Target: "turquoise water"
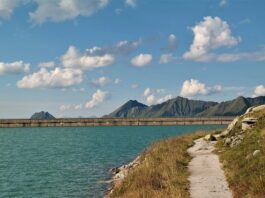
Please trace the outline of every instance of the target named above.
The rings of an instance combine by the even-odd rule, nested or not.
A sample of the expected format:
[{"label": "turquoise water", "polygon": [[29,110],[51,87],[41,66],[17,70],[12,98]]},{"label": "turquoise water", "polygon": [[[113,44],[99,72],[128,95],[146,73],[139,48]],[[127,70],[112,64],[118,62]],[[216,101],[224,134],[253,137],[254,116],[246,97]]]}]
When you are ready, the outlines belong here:
[{"label": "turquoise water", "polygon": [[64,197],[84,197],[88,198],[93,197],[102,197],[107,188],[106,180],[110,179],[111,174],[109,170],[112,168],[131,161],[151,143],[159,139],[191,132],[199,129],[220,128],[225,126],[210,125],[198,126],[154,126],[132,127],[88,127],[66,128],[16,128],[0,129],[0,197]]}]

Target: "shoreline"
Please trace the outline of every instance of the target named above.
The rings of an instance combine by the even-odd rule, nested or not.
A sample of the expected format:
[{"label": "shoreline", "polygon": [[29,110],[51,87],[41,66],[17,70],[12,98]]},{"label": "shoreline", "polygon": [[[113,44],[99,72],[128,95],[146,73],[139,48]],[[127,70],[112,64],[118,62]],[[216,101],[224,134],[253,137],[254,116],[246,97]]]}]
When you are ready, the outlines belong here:
[{"label": "shoreline", "polygon": [[107,198],[112,194],[114,189],[119,185],[122,183],[122,182],[128,175],[133,169],[139,165],[140,165],[140,159],[142,155],[142,153],[141,153],[132,161],[119,167],[115,167],[111,169],[112,175],[112,176],[108,183],[109,183],[109,186],[104,197]]}]

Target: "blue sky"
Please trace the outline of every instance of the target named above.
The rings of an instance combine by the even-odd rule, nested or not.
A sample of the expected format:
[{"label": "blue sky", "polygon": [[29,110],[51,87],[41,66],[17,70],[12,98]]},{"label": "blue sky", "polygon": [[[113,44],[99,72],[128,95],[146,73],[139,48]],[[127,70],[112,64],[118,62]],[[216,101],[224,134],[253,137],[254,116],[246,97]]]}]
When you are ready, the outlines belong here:
[{"label": "blue sky", "polygon": [[265,39],[264,12],[265,2],[260,0],[156,0],[18,0],[0,0],[0,118],[25,118],[30,117],[32,113],[43,110],[48,111],[57,117],[81,117],[101,116],[112,111],[131,98],[150,105],[155,104],[180,95],[189,98],[206,100],[221,101],[232,99],[240,95],[251,97],[265,95]]}]

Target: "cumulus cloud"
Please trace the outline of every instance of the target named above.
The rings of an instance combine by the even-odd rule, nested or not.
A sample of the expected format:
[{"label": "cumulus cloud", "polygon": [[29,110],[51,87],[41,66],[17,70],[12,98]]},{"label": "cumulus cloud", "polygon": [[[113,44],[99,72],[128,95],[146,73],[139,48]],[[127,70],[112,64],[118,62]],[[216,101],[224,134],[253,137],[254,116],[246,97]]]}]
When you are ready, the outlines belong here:
[{"label": "cumulus cloud", "polygon": [[107,77],[106,77],[102,76],[104,77],[99,77],[98,79],[94,79],[90,82],[95,86],[98,87],[102,87],[110,83],[112,81]]},{"label": "cumulus cloud", "polygon": [[47,21],[53,21],[58,22],[73,19],[79,16],[89,16],[93,14],[100,9],[104,8],[108,3],[110,1],[106,0],[55,0],[34,0],[34,1],[37,5],[37,9],[33,12],[29,13],[30,18],[34,23],[39,24],[40,24]]},{"label": "cumulus cloud", "polygon": [[180,96],[185,97],[191,98],[192,97],[200,95],[208,95],[219,92],[223,89],[222,88],[220,85],[217,85],[212,87],[208,87],[203,83],[202,83],[197,80],[191,79],[192,80],[188,80],[184,81],[180,94]]},{"label": "cumulus cloud", "polygon": [[157,102],[158,103],[162,103],[167,101],[173,98],[173,95],[171,94],[169,94],[163,97],[158,99]]},{"label": "cumulus cloud", "polygon": [[78,68],[84,70],[91,70],[97,68],[108,66],[114,63],[115,58],[112,55],[108,54],[98,55],[94,55],[86,54],[80,55],[78,51],[74,46],[70,46],[67,51],[61,58],[62,65],[67,68]]},{"label": "cumulus cloud", "polygon": [[152,105],[165,102],[166,101],[173,98],[174,97],[170,94],[167,95],[159,98],[156,97],[156,94],[160,94],[165,92],[165,90],[163,89],[159,89],[153,90],[149,88],[146,88],[144,91],[143,95],[144,95],[146,99],[146,103],[149,105]]},{"label": "cumulus cloud", "polygon": [[237,38],[233,36],[229,26],[227,22],[218,17],[214,17],[208,16],[203,18],[205,19],[204,20],[200,22],[192,28],[193,34],[194,32],[194,37],[192,45],[190,46],[190,50],[183,55],[184,59],[205,62],[210,61],[214,59],[215,58],[216,60],[216,55],[211,53],[212,50],[222,47],[231,47],[236,45],[241,41],[240,37]]},{"label": "cumulus cloud", "polygon": [[109,96],[108,92],[105,92],[98,89],[92,96],[92,99],[88,101],[85,105],[85,107],[90,109],[95,107],[99,105],[107,100]]},{"label": "cumulus cloud", "polygon": [[16,74],[25,73],[29,72],[30,68],[30,64],[26,63],[25,63],[22,61],[18,61],[10,63],[0,62],[0,75],[9,74]]},{"label": "cumulus cloud", "polygon": [[174,60],[174,58],[172,54],[171,53],[169,54],[162,54],[160,57],[159,63],[161,64],[165,64],[169,63]]},{"label": "cumulus cloud", "polygon": [[137,4],[137,0],[125,0],[125,5],[127,6],[131,6],[129,7],[135,8]]},{"label": "cumulus cloud", "polygon": [[254,93],[252,97],[265,96],[265,87],[262,85],[260,85],[255,88]]},{"label": "cumulus cloud", "polygon": [[38,64],[38,67],[43,68],[54,68],[55,67],[55,63],[52,61],[48,62],[43,62]]},{"label": "cumulus cloud", "polygon": [[151,62],[153,58],[151,54],[139,54],[139,55],[133,58],[132,57],[131,64],[137,67],[143,67],[151,63]]},{"label": "cumulus cloud", "polygon": [[68,87],[81,83],[83,80],[83,74],[81,70],[76,70],[68,68],[58,68],[58,67],[53,70],[49,71],[45,68],[41,68],[39,71],[29,75],[25,76],[19,81],[17,83],[17,87],[22,88],[61,88]]}]

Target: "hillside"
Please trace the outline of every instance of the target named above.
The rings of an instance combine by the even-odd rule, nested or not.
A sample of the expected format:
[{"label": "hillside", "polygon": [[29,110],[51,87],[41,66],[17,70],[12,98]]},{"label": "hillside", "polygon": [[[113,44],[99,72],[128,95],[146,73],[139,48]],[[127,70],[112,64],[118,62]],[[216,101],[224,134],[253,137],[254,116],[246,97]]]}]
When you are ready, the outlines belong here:
[{"label": "hillside", "polygon": [[251,197],[260,198],[264,198],[265,192],[265,155],[264,157],[265,149],[265,104],[254,108],[250,108],[245,114],[237,118],[229,125],[227,129],[220,134],[212,135],[218,139],[217,149],[220,156],[220,160],[222,161],[224,170],[226,174],[229,185],[233,192],[233,197],[238,198]]},{"label": "hillside", "polygon": [[220,116],[235,116],[243,114],[249,107],[254,106],[265,104],[265,96],[254,98],[245,98],[241,96],[233,100],[219,103],[215,102],[208,101],[192,100],[185,98],[181,97],[177,97],[169,100],[160,104],[149,106],[143,104],[136,101],[131,100],[126,103],[113,112],[103,117],[170,117],[193,116],[209,117]]},{"label": "hillside", "polygon": [[55,119],[55,117],[53,116],[48,112],[41,111],[41,112],[34,113],[31,117],[30,119]]},{"label": "hillside", "polygon": [[108,115],[104,116],[105,117],[137,117],[142,114],[143,110],[145,110],[148,106],[138,102],[139,101],[134,100],[130,100],[116,110]]}]

